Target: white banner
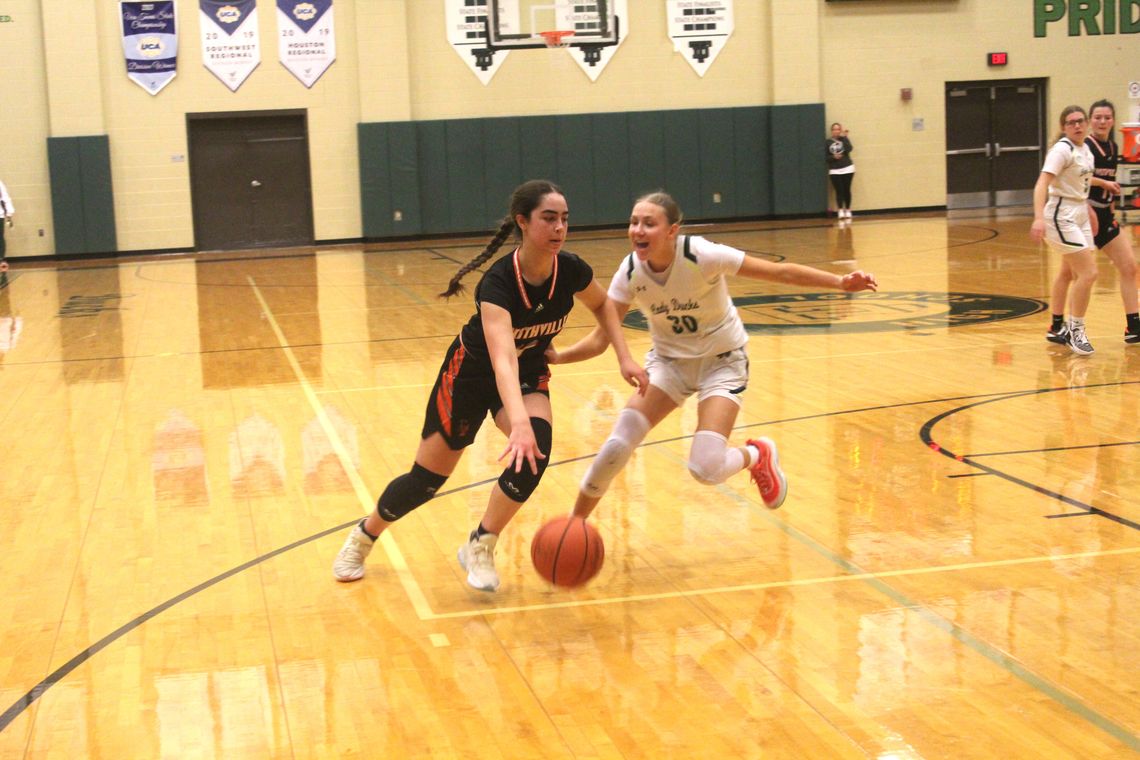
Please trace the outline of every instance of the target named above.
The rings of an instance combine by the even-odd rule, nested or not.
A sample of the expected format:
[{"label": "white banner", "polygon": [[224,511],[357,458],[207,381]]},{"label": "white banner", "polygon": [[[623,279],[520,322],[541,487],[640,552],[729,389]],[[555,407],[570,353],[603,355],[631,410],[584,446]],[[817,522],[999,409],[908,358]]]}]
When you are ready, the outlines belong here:
[{"label": "white banner", "polygon": [[479,2],[474,5],[468,5],[465,0],[445,0],[445,19],[448,41],[456,52],[484,85],[488,84],[510,52],[506,50],[489,51],[486,46],[486,30],[484,24],[488,11],[486,2]]},{"label": "white banner", "polygon": [[336,59],[336,48],[332,0],[277,0],[279,37],[279,61],[307,87],[311,88]]},{"label": "white banner", "polygon": [[236,91],[260,62],[260,47],[256,5],[255,0],[198,0],[200,8],[200,25],[203,59],[204,65],[232,91]]},{"label": "white banner", "polygon": [[175,22],[175,9],[173,0],[162,2],[120,2],[123,35],[122,39],[128,77],[153,95],[161,91],[176,75],[177,57],[177,36]]},{"label": "white banner", "polygon": [[[619,35],[618,44],[592,49],[571,47],[569,52],[591,81],[596,81],[613,56],[624,41],[628,31],[628,23],[629,17],[627,0],[611,0],[609,5],[617,19]],[[574,28],[575,19],[571,18],[568,23],[563,19],[558,20],[560,27],[570,29]]]},{"label": "white banner", "polygon": [[733,0],[665,0],[669,35],[677,52],[683,55],[699,76],[703,76],[723,48],[734,29]]}]

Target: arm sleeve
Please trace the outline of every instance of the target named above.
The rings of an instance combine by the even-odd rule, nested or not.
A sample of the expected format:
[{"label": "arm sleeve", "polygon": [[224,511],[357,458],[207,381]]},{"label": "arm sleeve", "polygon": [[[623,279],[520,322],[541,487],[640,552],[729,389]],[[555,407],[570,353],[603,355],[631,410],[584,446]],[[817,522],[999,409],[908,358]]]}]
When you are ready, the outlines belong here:
[{"label": "arm sleeve", "polygon": [[1057,141],[1049,151],[1046,156],[1042,170],[1057,176],[1067,167],[1071,160],[1071,151],[1066,143],[1062,141]]},{"label": "arm sleeve", "polygon": [[490,303],[500,306],[510,311],[516,285],[513,281],[509,282],[501,275],[502,269],[489,269],[475,290],[475,300],[477,310],[483,302]]},{"label": "arm sleeve", "polygon": [[592,268],[587,262],[576,255],[571,254],[568,260],[572,263],[574,270],[574,286],[573,291],[576,293],[580,292],[590,285],[594,278],[594,274]]},{"label": "arm sleeve", "polygon": [[607,293],[608,297],[615,302],[628,305],[634,302],[630,288],[629,267],[629,258],[623,259],[617,270],[612,277]]},{"label": "arm sleeve", "polygon": [[743,263],[746,255],[743,251],[730,246],[713,242],[698,236],[692,236],[690,245],[690,249],[697,257],[702,276],[709,282],[722,275],[731,276],[736,275]]}]

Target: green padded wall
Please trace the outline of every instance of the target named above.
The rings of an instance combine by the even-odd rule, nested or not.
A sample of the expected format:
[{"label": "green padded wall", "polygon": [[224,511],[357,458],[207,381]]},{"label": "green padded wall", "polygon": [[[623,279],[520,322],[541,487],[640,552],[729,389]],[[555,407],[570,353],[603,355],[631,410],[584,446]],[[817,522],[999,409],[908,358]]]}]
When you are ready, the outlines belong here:
[{"label": "green padded wall", "polygon": [[[664,188],[675,196],[689,218],[707,220],[821,214],[827,209],[826,175],[820,147],[826,134],[823,104],[696,109],[368,124],[359,125],[363,234],[367,239],[406,235],[491,231],[505,212],[510,190],[525,178],[548,178],[566,190],[574,226],[619,225],[627,219],[631,200],[645,192]],[[402,222],[392,222],[396,210],[402,213]]]},{"label": "green padded wall", "polygon": [[58,138],[48,138],[48,151],[54,234],[57,254],[93,254],[114,252],[117,248],[108,137],[104,135]]}]

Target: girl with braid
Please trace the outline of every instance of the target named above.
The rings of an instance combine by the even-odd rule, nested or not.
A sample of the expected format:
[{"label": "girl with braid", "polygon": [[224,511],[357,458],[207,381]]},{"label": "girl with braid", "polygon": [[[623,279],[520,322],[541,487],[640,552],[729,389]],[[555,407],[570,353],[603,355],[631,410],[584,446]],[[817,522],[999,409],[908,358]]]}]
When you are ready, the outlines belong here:
[{"label": "girl with braid", "polygon": [[519,186],[512,194],[509,213],[493,238],[475,259],[460,268],[441,297],[448,298],[462,291],[461,278],[486,263],[513,233],[521,240],[516,249],[492,263],[474,290],[476,311],[448,349],[428,401],[420,443],[411,470],[390,482],[379,498],[376,509],[353,528],[332,566],[336,580],[349,583],[364,576],[364,563],[377,537],[393,523],[432,498],[453,472],[465,448],[471,444],[488,413],[509,440],[500,460],[506,457],[506,467],[492,490],[483,518],[457,552],[469,585],[483,591],[496,591],[500,581],[494,565],[496,539],[537,486],[548,461],[552,439],[552,414],[546,351],[565,323],[576,298],[590,310],[618,356],[622,377],[644,393],[649,376],[630,356],[616,311],[585,261],[562,248],[568,231],[568,206],[562,190],[546,180],[531,180]]}]

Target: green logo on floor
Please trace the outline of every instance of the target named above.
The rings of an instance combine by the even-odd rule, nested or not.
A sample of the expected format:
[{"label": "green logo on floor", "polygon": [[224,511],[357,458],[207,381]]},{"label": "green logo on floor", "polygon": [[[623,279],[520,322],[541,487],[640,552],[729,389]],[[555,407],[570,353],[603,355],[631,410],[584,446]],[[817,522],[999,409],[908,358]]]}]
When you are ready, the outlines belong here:
[{"label": "green logo on floor", "polygon": [[[777,295],[738,296],[733,299],[748,332],[752,334],[789,333],[832,334],[892,331],[919,331],[1002,321],[1031,315],[1047,310],[1047,303],[1036,299],[971,293],[912,292],[814,293],[793,293]],[[623,323],[634,329],[648,330],[646,319],[640,311],[632,310]]]}]

